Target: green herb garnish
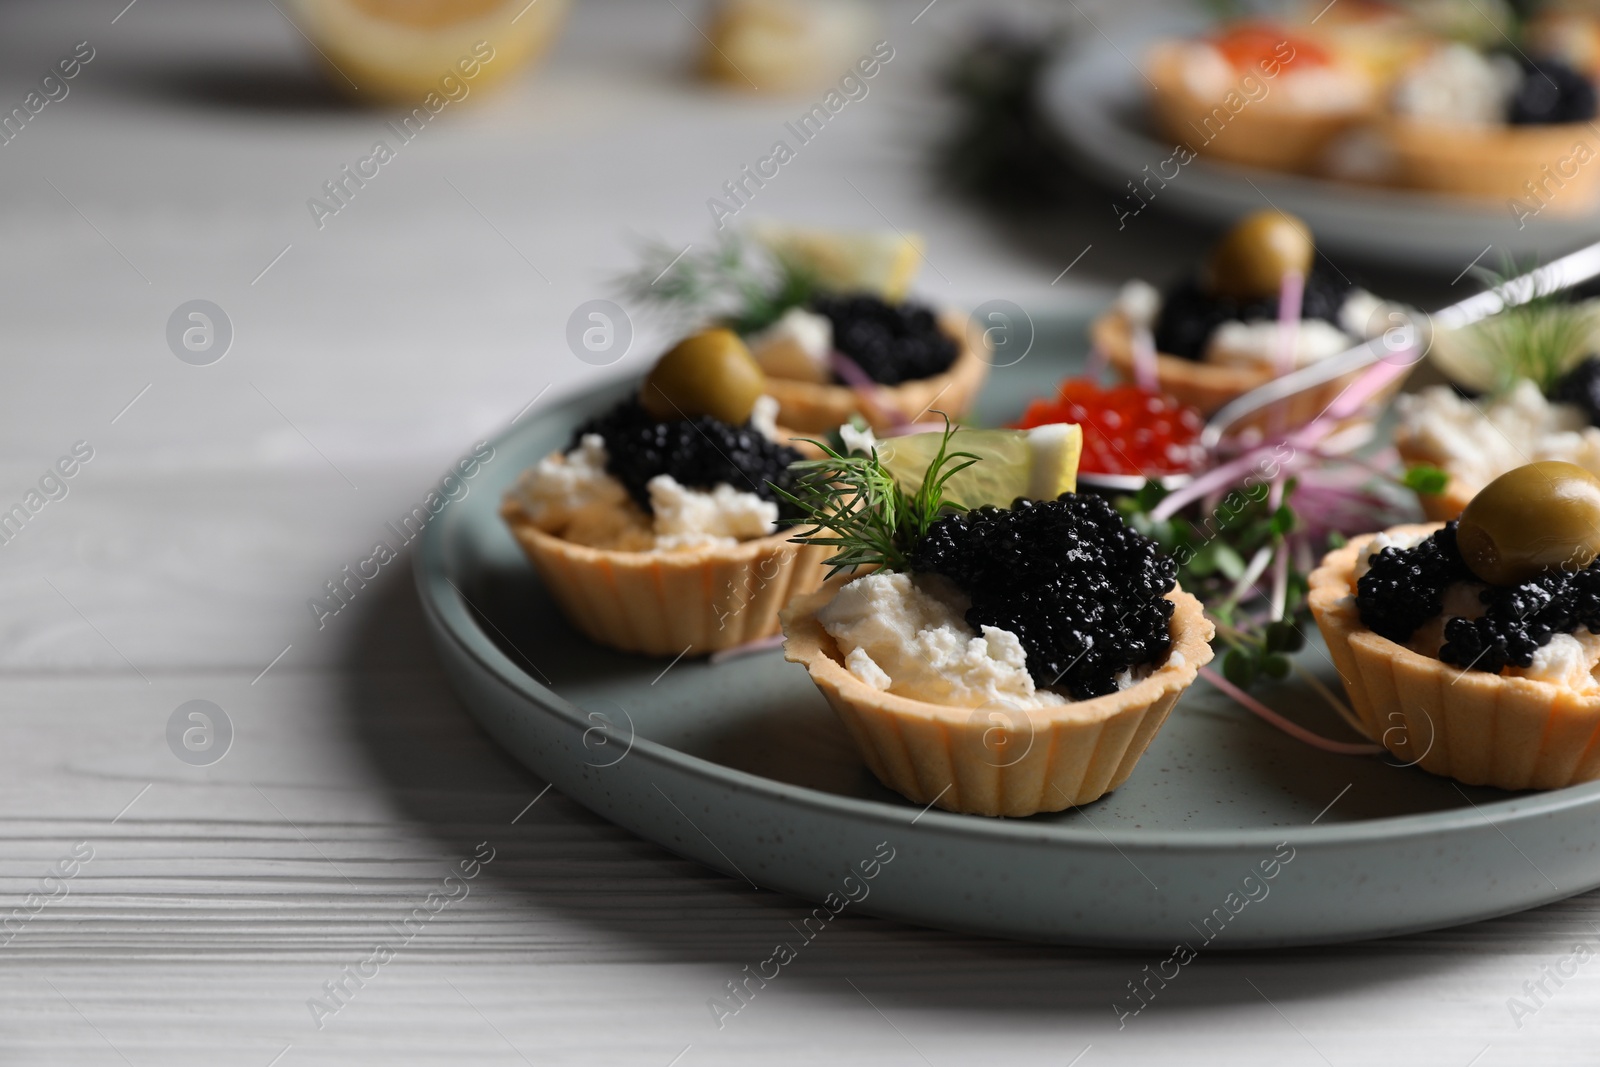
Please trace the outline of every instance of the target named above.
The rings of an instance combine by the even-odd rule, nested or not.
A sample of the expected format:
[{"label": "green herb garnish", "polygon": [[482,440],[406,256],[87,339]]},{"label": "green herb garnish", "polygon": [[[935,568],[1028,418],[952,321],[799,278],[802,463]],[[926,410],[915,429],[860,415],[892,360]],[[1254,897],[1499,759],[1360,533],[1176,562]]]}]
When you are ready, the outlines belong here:
[{"label": "green herb garnish", "polygon": [[720,321],[744,336],[769,326],[791,308],[807,304],[818,289],[812,273],[777,256],[759,257],[746,241],[730,231],[706,250],[690,245],[687,251],[654,240],[642,246],[639,268],[617,280],[622,291],[630,300],[663,312],[677,325]]},{"label": "green herb garnish", "polygon": [[[1530,379],[1547,394],[1560,377],[1593,348],[1595,314],[1586,304],[1573,302],[1566,291],[1539,292],[1523,303],[1509,307],[1467,330],[1464,339],[1473,355],[1492,373],[1495,392],[1505,391],[1521,379]],[[1503,274],[1484,272],[1490,289],[1502,289],[1515,274],[1524,273],[1508,260]]]},{"label": "green herb garnish", "polygon": [[1306,575],[1296,564],[1295,544],[1307,538],[1291,502],[1298,483],[1291,477],[1284,482],[1281,500],[1274,505],[1266,482],[1234,490],[1192,520],[1179,515],[1156,521],[1149,513],[1169,494],[1156,481],[1149,482],[1136,494],[1118,499],[1116,506],[1130,526],[1156,541],[1179,563],[1178,581],[1184,589],[1199,597],[1216,626],[1217,640],[1227,648],[1222,655],[1222,674],[1235,685],[1246,690],[1261,678],[1282,679],[1293,669],[1289,655],[1304,646],[1304,629],[1310,625]]},{"label": "green herb garnish", "polygon": [[1417,464],[1406,468],[1401,482],[1408,488],[1419,494],[1432,495],[1443,493],[1449,482],[1449,475],[1437,467],[1426,464]]},{"label": "green herb garnish", "polygon": [[940,445],[914,492],[908,493],[880,461],[875,446],[870,455],[844,454],[824,442],[810,441],[824,452],[824,459],[800,461],[790,467],[799,474],[792,492],[773,485],[778,497],[804,512],[801,518],[788,520],[791,525],[810,525],[813,531],[791,539],[799,544],[827,545],[838,550],[824,562],[830,567],[829,577],[845,570],[874,565],[893,570],[907,570],[911,551],[939,518],[959,507],[945,499],[944,490],[951,477],[980,460],[975,454],[948,449],[954,429],[947,416]]}]

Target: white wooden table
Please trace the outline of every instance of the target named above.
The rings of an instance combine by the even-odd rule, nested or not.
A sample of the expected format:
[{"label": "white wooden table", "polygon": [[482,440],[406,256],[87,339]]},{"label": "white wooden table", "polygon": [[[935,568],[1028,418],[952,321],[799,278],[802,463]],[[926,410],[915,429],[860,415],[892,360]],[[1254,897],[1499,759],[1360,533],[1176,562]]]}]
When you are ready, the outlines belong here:
[{"label": "white wooden table", "polygon": [[[595,1064],[1014,1063],[1508,1064],[1593,1062],[1600,965],[1578,971],[1519,1030],[1506,1003],[1581,944],[1600,947],[1600,903],[1592,896],[1465,929],[1344,948],[1203,958],[1121,1031],[1111,1006],[1151,958],[984,941],[851,915],[721,1030],[705,1002],[788,931],[802,904],[702,870],[597,819],[534,779],[485,740],[447,690],[423,636],[406,560],[391,565],[320,630],[306,604],[426,493],[450,459],[527,407],[604,373],[635,373],[652,348],[647,329],[624,364],[602,373],[573,359],[562,340],[567,315],[630,262],[629,234],[705,241],[707,199],[807,101],[700,90],[677,76],[696,38],[687,4],[581,5],[548,66],[503,96],[445,114],[319,231],[305,201],[381,134],[382,116],[331,106],[310,76],[303,43],[271,2],[10,3],[0,13],[0,112],[85,39],[96,56],[0,153],[0,511],[18,502],[81,440],[94,454],[0,551],[0,1064],[591,1063]],[[840,226],[897,226],[930,236],[929,296],[961,305],[999,296],[1053,311],[1104,298],[1107,280],[1190,255],[1194,236],[1159,223],[1119,239],[1101,202],[1085,203],[1082,226],[1019,248],[934,191],[919,159],[936,111],[925,70],[967,14],[947,0],[912,24],[922,0],[883,11],[896,61],[760,198],[760,213]],[[163,337],[172,310],[194,298],[222,306],[236,333],[227,357],[208,367],[180,362]],[[223,708],[235,734],[225,759],[201,768],[178,760],[165,734],[174,709],[194,699]],[[447,884],[469,888],[408,935],[395,926]],[[493,853],[469,883],[443,882],[465,860]],[[397,949],[381,966],[367,962],[380,942]]]}]

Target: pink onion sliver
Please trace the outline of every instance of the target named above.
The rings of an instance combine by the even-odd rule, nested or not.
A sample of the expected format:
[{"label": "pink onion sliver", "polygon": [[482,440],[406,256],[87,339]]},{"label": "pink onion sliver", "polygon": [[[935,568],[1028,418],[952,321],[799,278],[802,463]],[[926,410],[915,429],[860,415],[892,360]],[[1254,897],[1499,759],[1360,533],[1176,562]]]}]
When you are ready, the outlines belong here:
[{"label": "pink onion sliver", "polygon": [[1279,346],[1276,375],[1280,377],[1289,374],[1296,366],[1295,348],[1301,321],[1305,283],[1305,278],[1300,272],[1291,270],[1283,273],[1279,298]]},{"label": "pink onion sliver", "polygon": [[[1295,353],[1301,322],[1305,282],[1305,276],[1291,269],[1283,274],[1280,287],[1278,325],[1278,349],[1275,372],[1275,377],[1283,377],[1293,372],[1297,362]],[[1272,405],[1270,424],[1274,430],[1281,431],[1284,427],[1287,398]]]},{"label": "pink onion sliver", "polygon": [[907,421],[900,412],[879,402],[880,384],[875,381],[850,357],[836,350],[830,354],[831,368],[857,395],[863,406],[875,417],[872,421],[887,423],[891,426],[891,432],[901,432]]},{"label": "pink onion sliver", "polygon": [[1240,689],[1208,667],[1199,667],[1199,674],[1217,688],[1266,722],[1298,740],[1315,748],[1335,754],[1358,756],[1376,755],[1387,751],[1384,747],[1376,744],[1339,742],[1324,738],[1286,719]]},{"label": "pink onion sliver", "polygon": [[1357,413],[1381,390],[1408,370],[1410,365],[1383,360],[1362,371],[1334,400],[1326,409],[1325,417],[1333,421],[1340,421]]},{"label": "pink onion sliver", "polygon": [[1216,467],[1166,496],[1150,513],[1151,520],[1162,521],[1173,516],[1186,505],[1200,499],[1213,490],[1233,486],[1235,478],[1240,478],[1255,466],[1257,459],[1266,449],[1262,447],[1252,450]]},{"label": "pink onion sliver", "polygon": [[1141,390],[1152,393],[1160,393],[1157,369],[1157,352],[1151,332],[1143,327],[1137,327],[1132,334],[1132,358],[1135,383]]}]

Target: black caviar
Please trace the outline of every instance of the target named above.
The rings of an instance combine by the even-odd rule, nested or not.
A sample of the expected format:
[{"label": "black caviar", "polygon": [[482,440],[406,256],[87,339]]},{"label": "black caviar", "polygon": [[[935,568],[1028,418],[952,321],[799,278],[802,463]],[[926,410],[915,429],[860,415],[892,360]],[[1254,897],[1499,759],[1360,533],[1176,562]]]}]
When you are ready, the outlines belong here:
[{"label": "black caviar", "polygon": [[1596,117],[1597,101],[1595,86],[1587,77],[1562,60],[1550,57],[1541,57],[1536,60],[1522,59],[1523,77],[1510,103],[1508,121],[1514,125],[1539,125],[1586,122]]},{"label": "black caviar", "polygon": [[1456,542],[1457,523],[1452,521],[1412,548],[1388,547],[1371,559],[1370,568],[1357,584],[1357,605],[1363,624],[1377,634],[1401,644],[1407,643],[1417,629],[1441,613],[1446,592],[1457,581],[1477,581],[1460,556]]},{"label": "black caviar", "polygon": [[1026,652],[1028,669],[1039,688],[1061,690],[1075,699],[1086,699],[1117,691],[1116,675],[1132,668],[1163,663],[1171,647],[1169,626],[1174,604],[1164,597],[1175,585],[1177,566],[1154,542],[1127,526],[1108,502],[1095,495],[1067,493],[1053,501],[1015,500],[1011,510],[986,507],[940,519],[911,551],[912,570],[937,573],[949,578],[972,599],[965,620],[976,629],[986,625],[1014,632]]},{"label": "black caviar", "polygon": [[1497,672],[1506,666],[1525,667],[1531,665],[1533,654],[1557,633],[1573,633],[1581,626],[1600,634],[1600,559],[1580,571],[1549,570],[1518,586],[1489,586],[1480,594],[1486,613],[1478,619],[1453,618],[1445,624],[1445,643],[1440,652],[1440,660],[1463,668]]},{"label": "black caviar", "polygon": [[599,434],[606,442],[608,472],[622,482],[633,499],[649,513],[650,509],[648,482],[657,475],[667,474],[689,488],[711,489],[721,482],[779,504],[781,518],[796,518],[798,513],[775,494],[773,485],[790,490],[794,478],[788,466],[801,458],[799,451],[771,440],[749,423],[735,426],[707,416],[660,421],[648,414],[636,399],[629,399],[582,424],[574,432],[569,448],[576,448],[586,434]]},{"label": "black caviar", "polygon": [[875,382],[888,385],[926,378],[948,371],[958,353],[957,342],[941,330],[932,309],[912,302],[890,304],[875,296],[864,294],[819,295],[811,302],[811,310],[831,320],[834,348],[857,364]]},{"label": "black caviar", "polygon": [[[1159,352],[1197,361],[1203,359],[1207,344],[1218,327],[1226,321],[1269,321],[1278,318],[1278,295],[1256,300],[1243,301],[1212,295],[1196,277],[1179,284],[1164,294],[1160,313],[1154,328],[1154,344]],[[1301,311],[1301,319],[1320,319],[1340,327],[1340,312],[1354,284],[1319,261],[1312,268],[1306,280]]]},{"label": "black caviar", "polygon": [[[1600,634],[1600,562],[1599,558],[1582,570],[1549,570],[1520,585],[1479,586],[1484,615],[1476,619],[1457,617],[1446,621],[1440,661],[1462,668],[1496,673],[1508,666],[1528,668],[1535,652],[1557,633],[1573,633],[1581,626]],[[1477,582],[1457,551],[1454,521],[1411,549],[1386,548],[1372,560],[1370,570],[1358,581],[1357,604],[1364,626],[1397,643],[1406,643],[1418,628],[1441,613],[1446,590],[1456,581]]]},{"label": "black caviar", "polygon": [[1550,400],[1575,405],[1582,410],[1590,424],[1600,425],[1600,355],[1591,355],[1577,364],[1559,379],[1550,391]]}]

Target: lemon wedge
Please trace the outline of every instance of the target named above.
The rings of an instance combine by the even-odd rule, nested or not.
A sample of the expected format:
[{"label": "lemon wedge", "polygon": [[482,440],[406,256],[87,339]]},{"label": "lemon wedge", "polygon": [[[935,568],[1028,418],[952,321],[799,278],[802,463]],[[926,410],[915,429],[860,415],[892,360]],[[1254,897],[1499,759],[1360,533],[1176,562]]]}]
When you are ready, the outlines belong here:
[{"label": "lemon wedge", "polygon": [[568,0],[424,0],[295,0],[296,22],[319,51],[333,83],[363,99],[423,106],[430,93],[447,102],[462,100],[472,92],[503,81],[547,48],[568,7]]},{"label": "lemon wedge", "polygon": [[840,292],[865,291],[874,293],[891,302],[904,300],[922,260],[924,243],[920,236],[888,231],[841,232],[786,226],[774,223],[758,223],[752,229],[752,237],[776,257],[813,274],[823,288]]},{"label": "lemon wedge", "polygon": [[[980,459],[954,475],[945,485],[945,499],[971,509],[988,504],[1007,508],[1018,497],[1051,501],[1062,493],[1074,491],[1082,443],[1081,428],[1074,423],[1053,423],[1026,430],[992,430],[958,429],[952,433],[947,451],[972,453]],[[879,460],[906,492],[915,491],[938,451],[943,434],[942,430],[889,438],[877,444]]]}]

